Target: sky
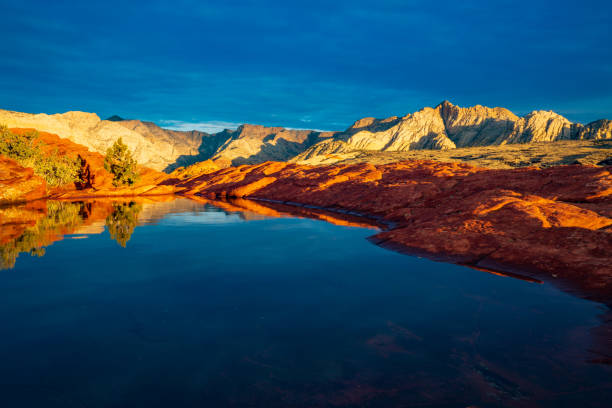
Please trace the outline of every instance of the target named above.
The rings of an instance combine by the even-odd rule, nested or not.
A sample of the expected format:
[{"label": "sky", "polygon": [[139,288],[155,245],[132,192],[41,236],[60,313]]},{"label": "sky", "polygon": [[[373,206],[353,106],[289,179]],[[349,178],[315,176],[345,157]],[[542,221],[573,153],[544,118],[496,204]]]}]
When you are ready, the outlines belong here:
[{"label": "sky", "polygon": [[401,1],[397,0],[221,1],[128,1],[0,0],[0,108],[33,113],[55,113],[73,110],[96,112],[102,119],[112,115],[153,121],[163,126],[182,129],[218,130],[244,123],[340,131],[361,117],[402,115],[448,100],[460,106],[503,106],[521,115],[537,109],[556,111],[571,120],[585,123],[612,115],[612,1],[474,0]]}]

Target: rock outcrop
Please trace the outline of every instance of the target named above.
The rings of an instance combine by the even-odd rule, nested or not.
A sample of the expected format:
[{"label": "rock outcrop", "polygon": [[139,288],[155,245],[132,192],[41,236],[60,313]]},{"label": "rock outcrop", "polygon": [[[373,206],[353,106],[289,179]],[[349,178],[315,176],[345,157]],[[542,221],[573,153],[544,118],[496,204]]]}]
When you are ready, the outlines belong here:
[{"label": "rock outcrop", "polygon": [[473,107],[462,108],[445,101],[434,108],[426,108],[400,118],[394,116],[386,119],[366,118],[358,121],[344,132],[335,134],[332,140],[326,140],[316,144],[296,157],[292,161],[305,164],[311,162],[329,162],[329,156],[344,154],[362,150],[395,152],[424,149],[442,150],[456,148],[524,143],[551,142],[565,140],[612,139],[612,121],[600,120],[584,125],[571,122],[562,116],[550,111],[534,111],[521,118],[504,108],[490,108],[478,105]]},{"label": "rock outcrop", "polygon": [[367,164],[324,166],[317,167],[275,162],[230,168],[180,181],[177,186],[184,189],[183,194],[215,198],[239,197],[320,207],[345,212],[356,212],[375,217],[387,223],[390,227],[373,238],[375,242],[391,248],[504,272],[520,272],[586,293],[590,297],[611,301],[612,291],[612,167],[563,166],[541,169],[490,170],[457,163],[442,163],[431,161],[411,161],[377,166]]},{"label": "rock outcrop", "polygon": [[223,165],[227,163],[234,165],[261,163],[267,161],[286,161],[296,156],[317,142],[332,135],[332,133],[324,133],[307,130],[293,130],[280,127],[266,127],[257,125],[243,124],[235,131],[224,131],[228,138],[217,150],[212,157],[212,160]]},{"label": "rock outcrop", "polygon": [[23,167],[15,161],[7,157],[0,155],[0,205],[11,204],[33,200],[44,197],[47,193],[45,180],[34,174],[33,169]]}]

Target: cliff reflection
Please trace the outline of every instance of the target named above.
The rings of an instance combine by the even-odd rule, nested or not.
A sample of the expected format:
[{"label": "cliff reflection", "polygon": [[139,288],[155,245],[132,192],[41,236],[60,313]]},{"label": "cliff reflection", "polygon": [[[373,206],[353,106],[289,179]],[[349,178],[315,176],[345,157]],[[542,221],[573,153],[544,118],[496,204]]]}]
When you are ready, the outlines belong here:
[{"label": "cliff reflection", "polygon": [[132,197],[126,200],[114,198],[98,198],[94,201],[71,201],[39,200],[20,205],[0,207],[0,270],[13,268],[19,255],[26,253],[39,257],[45,255],[45,248],[69,234],[74,238],[84,238],[90,235],[103,233],[106,228],[111,238],[122,247],[126,247],[136,227],[140,225],[157,223],[169,214],[180,213],[195,213],[211,211],[219,211],[229,214],[236,214],[245,221],[258,220],[271,217],[301,217],[318,219],[339,225],[376,228],[376,221],[345,214],[340,214],[327,211],[295,207],[279,204],[244,200],[220,201],[211,201],[197,197],[193,199],[178,198],[174,196],[150,196],[146,197]]},{"label": "cliff reflection", "polygon": [[125,247],[138,223],[138,217],[143,205],[134,201],[126,202],[100,201],[88,202],[54,201],[49,200],[28,203],[23,205],[0,208],[0,269],[9,269],[13,268],[20,254],[25,253],[40,257],[46,254],[45,248],[55,242],[63,239],[65,235],[78,234],[82,237],[103,232],[103,225],[107,228],[111,237],[123,247]]},{"label": "cliff reflection", "polygon": [[19,254],[26,252],[39,257],[45,255],[45,247],[58,240],[65,234],[69,234],[83,224],[82,209],[84,203],[77,203],[57,201],[48,201],[45,206],[39,207],[26,205],[21,208],[0,209],[2,232],[0,236],[0,269],[6,269],[13,268]]}]

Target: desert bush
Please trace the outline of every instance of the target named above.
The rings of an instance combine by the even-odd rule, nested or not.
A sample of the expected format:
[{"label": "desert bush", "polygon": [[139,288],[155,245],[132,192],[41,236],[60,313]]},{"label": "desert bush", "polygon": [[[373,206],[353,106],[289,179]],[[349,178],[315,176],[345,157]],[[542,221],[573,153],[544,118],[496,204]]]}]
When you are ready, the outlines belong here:
[{"label": "desert bush", "polygon": [[44,142],[41,141],[38,132],[31,131],[21,135],[15,134],[6,127],[0,125],[0,154],[16,160],[21,166],[32,168],[36,174],[45,179],[48,185],[53,186],[57,186],[80,181],[80,174],[82,163],[80,158],[71,158],[67,156],[59,155],[56,150],[50,153],[43,151]]},{"label": "desert bush", "polygon": [[128,146],[123,143],[122,138],[119,138],[107,151],[104,161],[104,168],[108,171],[113,174],[113,185],[117,186],[122,185],[131,185],[135,183],[139,176],[137,172],[137,163],[133,158]]}]

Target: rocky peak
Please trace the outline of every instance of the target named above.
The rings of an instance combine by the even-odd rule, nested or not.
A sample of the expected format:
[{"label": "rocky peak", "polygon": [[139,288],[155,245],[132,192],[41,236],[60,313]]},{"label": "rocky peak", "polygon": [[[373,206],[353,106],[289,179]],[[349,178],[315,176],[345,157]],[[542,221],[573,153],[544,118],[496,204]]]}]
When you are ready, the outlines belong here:
[{"label": "rocky peak", "polygon": [[603,139],[610,138],[612,134],[612,120],[605,119],[601,119],[589,123],[580,130],[579,139]]},{"label": "rocky peak", "polygon": [[377,119],[373,117],[365,117],[354,122],[349,128],[349,130],[355,130],[365,128],[371,125],[375,122],[377,121]]}]

